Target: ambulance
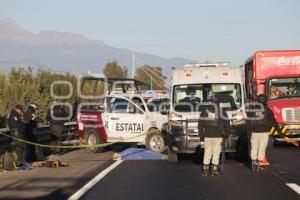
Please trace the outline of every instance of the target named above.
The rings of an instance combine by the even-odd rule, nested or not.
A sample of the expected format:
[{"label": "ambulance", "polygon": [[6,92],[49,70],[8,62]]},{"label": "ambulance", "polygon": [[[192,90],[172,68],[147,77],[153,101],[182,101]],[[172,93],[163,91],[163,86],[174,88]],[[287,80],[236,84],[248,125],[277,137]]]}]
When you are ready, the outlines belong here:
[{"label": "ambulance", "polygon": [[203,148],[204,142],[199,136],[198,131],[198,122],[201,110],[201,105],[209,101],[209,97],[213,95],[219,96],[221,107],[226,110],[231,123],[230,133],[225,142],[226,152],[237,153],[243,145],[240,145],[241,141],[246,141],[245,135],[244,102],[245,101],[244,82],[243,76],[241,68],[229,66],[229,63],[202,63],[198,64],[186,64],[183,69],[175,69],[172,79],[170,109],[169,120],[169,127],[165,134],[165,138],[168,148],[169,162],[177,162],[177,155],[181,153],[195,153]]}]

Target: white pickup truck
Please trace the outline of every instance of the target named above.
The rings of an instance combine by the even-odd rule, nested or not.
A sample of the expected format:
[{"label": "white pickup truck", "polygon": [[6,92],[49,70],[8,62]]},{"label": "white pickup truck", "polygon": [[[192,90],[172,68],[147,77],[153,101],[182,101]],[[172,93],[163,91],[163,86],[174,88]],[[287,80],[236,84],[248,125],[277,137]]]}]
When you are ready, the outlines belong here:
[{"label": "white pickup truck", "polygon": [[[127,92],[120,94],[113,94],[113,92],[109,92],[102,101],[101,106],[95,106],[95,102],[92,106],[84,106],[77,115],[78,132],[81,139],[83,139],[89,145],[101,144],[103,143],[112,142],[133,143],[145,145],[147,149],[157,152],[164,152],[166,148],[164,140],[160,130],[164,124],[168,122],[167,110],[169,102],[169,98],[149,99],[140,92],[136,91],[134,92]],[[118,79],[116,83],[123,85],[131,83],[138,84],[134,79]],[[95,152],[101,151],[101,148],[92,148],[91,150]],[[113,89],[117,87],[109,87]],[[147,132],[151,134],[143,134]]]}]

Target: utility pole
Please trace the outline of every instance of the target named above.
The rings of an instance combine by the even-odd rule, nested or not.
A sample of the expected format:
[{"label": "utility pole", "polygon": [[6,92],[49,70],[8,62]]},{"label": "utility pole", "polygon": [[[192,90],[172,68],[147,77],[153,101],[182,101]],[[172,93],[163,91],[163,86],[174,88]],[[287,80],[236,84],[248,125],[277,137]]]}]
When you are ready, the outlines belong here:
[{"label": "utility pole", "polygon": [[132,57],[132,77],[134,80],[135,70],[135,52],[133,52]]},{"label": "utility pole", "polygon": [[151,83],[151,90],[153,90],[153,84],[152,79],[152,75],[150,75]]}]

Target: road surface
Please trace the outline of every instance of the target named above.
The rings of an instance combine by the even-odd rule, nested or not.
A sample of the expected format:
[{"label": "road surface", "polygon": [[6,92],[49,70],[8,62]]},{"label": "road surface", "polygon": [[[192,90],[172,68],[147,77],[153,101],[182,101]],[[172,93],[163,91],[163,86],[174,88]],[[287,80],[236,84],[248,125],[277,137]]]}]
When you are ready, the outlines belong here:
[{"label": "road surface", "polygon": [[[207,199],[211,200],[228,199],[256,199],[289,200],[300,199],[299,189],[300,183],[300,150],[295,148],[284,146],[280,146],[270,150],[268,154],[270,159],[271,165],[266,171],[258,174],[251,173],[247,167],[243,163],[230,159],[226,161],[225,172],[221,177],[201,177],[201,160],[200,156],[183,156],[177,164],[171,164],[164,160],[149,160],[123,161],[105,176],[85,193],[81,197],[82,200],[90,200],[99,199],[103,200],[138,199],[148,200],[173,199]],[[113,152],[108,152],[95,154],[83,150],[68,153],[67,155],[62,156],[62,160],[74,160],[69,168],[39,168],[28,171],[8,172],[0,173],[0,199],[10,200],[19,199],[67,199],[82,190],[83,187],[100,175],[107,169],[117,162],[112,160]]]},{"label": "road surface", "polygon": [[271,167],[262,173],[253,174],[244,164],[231,160],[227,161],[224,175],[219,177],[201,177],[201,168],[199,164],[191,159],[182,160],[176,164],[170,164],[165,161],[125,161],[116,168],[80,199],[86,200],[99,199],[105,200],[108,199],[112,200],[127,199],[136,200],[141,199],[145,200],[162,199],[187,199],[191,200],[196,199],[226,199],[230,200],[235,199],[270,199],[274,200],[279,199],[300,199],[300,195],[286,184],[293,183],[295,187],[300,185],[300,150],[288,147],[277,147],[269,152],[270,160],[272,164]]}]

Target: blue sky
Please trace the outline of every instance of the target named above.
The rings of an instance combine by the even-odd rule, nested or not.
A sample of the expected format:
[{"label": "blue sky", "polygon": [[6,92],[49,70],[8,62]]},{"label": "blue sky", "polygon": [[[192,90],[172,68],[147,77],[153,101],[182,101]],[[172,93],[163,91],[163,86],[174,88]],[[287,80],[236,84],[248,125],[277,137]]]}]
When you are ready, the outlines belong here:
[{"label": "blue sky", "polygon": [[79,33],[94,39],[99,39],[110,45],[158,55],[165,57],[183,57],[200,61],[210,60],[217,61],[230,61],[235,65],[239,65],[256,50],[283,49],[300,49],[300,0],[253,0],[249,1],[227,0],[208,0],[204,1],[196,0],[177,1],[173,0],[153,0],[149,1],[137,0],[112,0],[108,1],[94,0],[20,0],[0,0],[0,18],[11,17],[20,25],[26,29],[35,32],[50,30]]}]

